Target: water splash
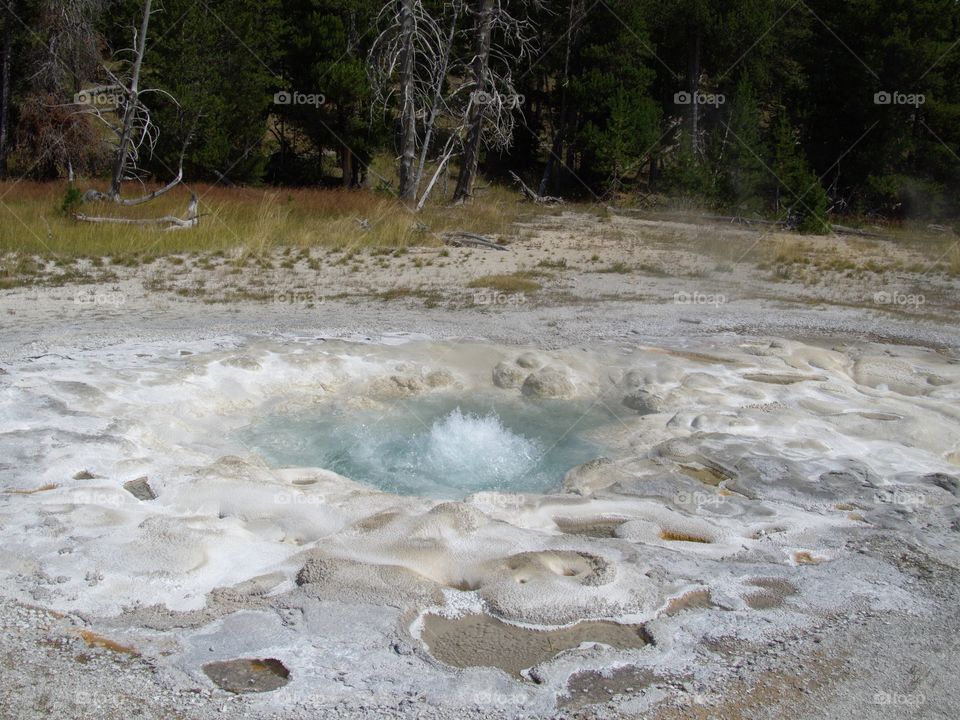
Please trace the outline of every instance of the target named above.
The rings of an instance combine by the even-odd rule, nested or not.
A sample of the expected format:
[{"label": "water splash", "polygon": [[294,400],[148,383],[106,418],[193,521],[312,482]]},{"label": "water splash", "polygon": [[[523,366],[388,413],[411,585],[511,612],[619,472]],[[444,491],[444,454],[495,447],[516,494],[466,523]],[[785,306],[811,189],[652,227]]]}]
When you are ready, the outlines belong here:
[{"label": "water splash", "polygon": [[543,448],[535,441],[511,431],[503,426],[498,416],[491,414],[483,416],[463,413],[458,407],[442,419],[434,422],[429,432],[422,437],[424,472],[437,477],[447,477],[447,485],[471,491],[491,486],[507,486],[533,470],[540,456],[547,448]]},{"label": "water splash", "polygon": [[442,498],[460,498],[485,489],[512,492],[542,492],[557,488],[569,468],[603,454],[602,448],[569,430],[574,426],[581,432],[609,419],[593,413],[584,418],[584,407],[571,403],[492,403],[477,399],[434,397],[405,402],[384,415],[354,410],[337,414],[329,409],[304,415],[273,415],[245,429],[241,436],[246,445],[259,449],[271,464],[323,467],[395,493]]}]

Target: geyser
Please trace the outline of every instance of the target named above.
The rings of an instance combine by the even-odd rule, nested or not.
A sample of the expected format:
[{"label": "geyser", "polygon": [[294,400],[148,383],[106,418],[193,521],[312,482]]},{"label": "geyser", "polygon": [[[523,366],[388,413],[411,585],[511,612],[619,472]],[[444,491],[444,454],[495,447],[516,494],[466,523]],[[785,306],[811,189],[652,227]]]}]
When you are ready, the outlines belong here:
[{"label": "geyser", "polygon": [[584,435],[613,419],[611,414],[586,402],[513,400],[445,395],[407,399],[380,409],[361,409],[328,406],[304,412],[271,414],[239,431],[239,439],[275,465],[321,467],[394,493],[442,498],[461,498],[476,491],[545,492],[558,488],[568,469],[603,454],[604,448]]}]

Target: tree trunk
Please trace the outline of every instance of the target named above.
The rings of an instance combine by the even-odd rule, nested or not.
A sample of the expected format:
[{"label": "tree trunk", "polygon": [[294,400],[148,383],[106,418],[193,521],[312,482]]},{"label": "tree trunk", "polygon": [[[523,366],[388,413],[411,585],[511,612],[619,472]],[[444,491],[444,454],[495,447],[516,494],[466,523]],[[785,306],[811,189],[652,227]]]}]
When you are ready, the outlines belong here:
[{"label": "tree trunk", "polygon": [[130,146],[132,142],[133,126],[136,116],[136,111],[138,103],[139,83],[141,68],[144,56],[152,0],[144,0],[142,21],[138,38],[128,95],[124,113],[122,129],[115,158],[108,197],[115,201],[120,197],[120,191],[126,167]]},{"label": "tree trunk", "polygon": [[[342,183],[345,188],[355,188],[361,186],[361,171],[363,164],[362,156],[356,155],[351,148],[345,144],[341,158]],[[346,22],[347,26],[347,44],[346,57],[353,59],[356,55],[356,49],[361,37],[357,30],[356,11],[351,10],[347,14]],[[354,121],[358,113],[358,109],[354,103],[342,109],[341,113],[340,126],[346,128],[350,128],[347,137],[349,143],[353,143],[355,139],[353,129],[355,125]]]},{"label": "tree trunk", "polygon": [[689,124],[691,151],[694,158],[699,157],[699,104],[696,97],[699,90],[699,83],[701,71],[701,33],[698,27],[691,30],[688,39],[688,90],[690,97]]},{"label": "tree trunk", "polygon": [[399,191],[400,199],[405,202],[415,201],[416,185],[416,177],[414,167],[416,156],[416,110],[414,93],[415,51],[414,41],[415,37],[414,0],[401,0],[401,30],[403,51],[400,76],[400,88],[402,99],[401,124],[401,158],[399,174],[400,187]]},{"label": "tree trunk", "polygon": [[12,28],[14,20],[13,0],[8,1],[3,14],[3,25],[2,48],[0,48],[0,178],[5,178],[7,174],[7,160],[9,144],[10,100],[12,91],[11,82],[11,70],[13,35]]},{"label": "tree trunk", "polygon": [[343,187],[348,188],[352,187],[354,182],[353,154],[350,148],[344,146],[341,153],[341,160],[342,182]]},{"label": "tree trunk", "polygon": [[658,185],[659,175],[659,156],[655,149],[650,156],[649,163],[648,186],[648,191],[652,192],[655,191]]},{"label": "tree trunk", "polygon": [[[427,123],[418,166],[414,183],[414,199],[418,194],[430,150],[434,131],[439,113],[444,83],[446,78],[458,20],[458,6],[454,5],[450,22],[450,26],[446,41],[442,63],[439,72],[437,73],[438,83],[434,90],[431,112]],[[423,202],[417,204],[418,210],[422,208]]]},{"label": "tree trunk", "polygon": [[[475,97],[471,100],[468,121],[468,134],[456,189],[453,198],[454,202],[461,202],[472,196],[477,171],[483,136],[483,124],[486,105],[477,102]],[[489,92],[487,80],[491,42],[494,0],[477,0],[477,16],[475,22],[475,53],[472,69],[474,92]]]},{"label": "tree trunk", "polygon": [[445,172],[447,164],[453,153],[453,137],[448,141],[444,149],[439,165],[418,202],[416,209],[418,212],[422,210],[426,203],[439,177]]}]

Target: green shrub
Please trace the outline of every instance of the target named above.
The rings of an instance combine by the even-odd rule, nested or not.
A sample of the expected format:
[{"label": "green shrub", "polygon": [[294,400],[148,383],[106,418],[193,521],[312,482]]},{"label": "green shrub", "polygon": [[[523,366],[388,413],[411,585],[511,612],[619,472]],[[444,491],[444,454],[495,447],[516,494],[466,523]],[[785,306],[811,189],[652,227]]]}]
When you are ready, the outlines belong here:
[{"label": "green shrub", "polygon": [[72,216],[76,214],[83,202],[83,194],[77,187],[71,184],[68,187],[63,197],[60,209],[63,214],[67,216]]}]

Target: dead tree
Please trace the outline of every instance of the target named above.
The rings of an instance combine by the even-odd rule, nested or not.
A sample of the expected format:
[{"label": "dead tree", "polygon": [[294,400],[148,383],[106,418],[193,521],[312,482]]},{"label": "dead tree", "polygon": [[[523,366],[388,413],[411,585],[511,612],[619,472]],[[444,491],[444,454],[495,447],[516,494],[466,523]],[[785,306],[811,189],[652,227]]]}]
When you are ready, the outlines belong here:
[{"label": "dead tree", "polygon": [[483,117],[486,109],[486,104],[477,100],[488,94],[488,81],[489,57],[491,48],[494,0],[477,0],[478,7],[475,18],[476,36],[476,46],[472,66],[474,97],[469,106],[467,123],[468,136],[454,197],[454,201],[458,202],[472,196],[474,181],[478,165],[482,138]]},{"label": "dead tree", "polygon": [[137,169],[142,151],[153,152],[160,132],[152,120],[149,109],[142,99],[148,93],[162,94],[175,103],[174,99],[167,92],[154,88],[140,88],[140,79],[146,47],[153,0],[143,0],[143,13],[139,29],[134,31],[132,47],[120,53],[133,55],[120,63],[120,70],[105,69],[110,83],[87,89],[77,94],[81,107],[79,111],[95,118],[108,128],[115,140],[115,146],[109,188],[106,193],[91,189],[84,194],[85,201],[101,200],[128,206],[141,204],[155,199],[179,185],[183,179],[183,164],[186,142],[182,150],[176,175],[165,186],[135,198],[122,198],[121,193],[122,184],[128,180],[141,179]]},{"label": "dead tree", "polygon": [[[450,69],[451,54],[458,22],[462,9],[461,0],[456,0],[450,4],[450,16],[447,24],[449,28],[443,45],[443,57],[433,77],[433,100],[425,126],[424,139],[415,181],[415,195],[418,193],[431,147],[434,133],[438,120],[445,111],[448,115],[450,107],[444,96],[444,89]],[[417,209],[422,209],[438,176],[444,169],[454,149],[452,142],[448,142],[439,157],[437,169],[427,189],[419,201]]]},{"label": "dead tree", "polygon": [[377,107],[386,109],[392,106],[394,93],[399,94],[396,103],[400,118],[399,198],[421,209],[433,188],[438,176],[458,147],[455,129],[437,160],[439,167],[422,195],[418,198],[419,189],[431,154],[437,126],[442,118],[450,119],[454,125],[460,114],[453,104],[453,98],[446,90],[449,75],[455,72],[451,55],[463,0],[454,0],[444,4],[444,17],[434,17],[421,0],[394,0],[383,8],[378,18],[378,26],[381,30],[371,49],[368,70]]},{"label": "dead tree", "polygon": [[[386,109],[395,106],[400,118],[400,198],[420,211],[453,158],[460,154],[472,169],[465,174],[462,164],[456,201],[471,194],[480,151],[484,147],[508,147],[512,141],[516,114],[524,99],[516,92],[511,73],[515,63],[534,49],[533,23],[516,19],[503,7],[505,0],[475,0],[473,28],[461,29],[459,24],[469,6],[468,0],[447,0],[440,15],[431,14],[422,0],[391,0],[380,13],[377,26],[382,28],[372,47],[368,67],[377,107]],[[472,57],[467,62],[453,54],[454,47],[475,47]],[[442,147],[435,156],[433,148],[440,127],[448,134]],[[426,179],[427,165],[432,162],[436,165],[422,194],[419,189]],[[461,187],[467,187],[467,195],[460,192]],[[400,96],[392,103],[394,93]]]},{"label": "dead tree", "polygon": [[[508,0],[475,0],[473,10],[474,19],[473,38],[474,52],[470,65],[470,79],[464,87],[470,93],[465,120],[466,138],[457,185],[453,199],[456,204],[472,197],[482,147],[508,147],[512,142],[516,112],[521,109],[522,99],[513,83],[512,70],[517,63],[532,52],[535,47],[534,26],[528,19],[513,17],[506,6]],[[530,0],[529,4],[540,4],[535,0]]]},{"label": "dead tree", "polygon": [[[133,141],[134,126],[137,119],[138,110],[141,106],[139,92],[140,73],[145,52],[152,0],[144,0],[143,13],[139,35],[136,38],[135,52],[129,84],[126,89],[126,99],[119,139],[108,194],[111,200],[118,201],[120,197],[121,184],[124,178],[130,145]],[[146,126],[141,125],[141,136],[146,135]],[[145,115],[145,122],[149,124],[149,115]]]},{"label": "dead tree", "polygon": [[562,198],[553,196],[548,196],[534,192],[530,187],[526,185],[523,181],[515,172],[511,171],[510,174],[514,182],[518,184],[522,196],[526,199],[537,204],[546,204],[550,205],[557,204],[561,204],[564,202]]},{"label": "dead tree", "polygon": [[401,0],[400,21],[401,66],[400,74],[402,146],[399,177],[400,183],[400,199],[408,202],[414,200],[415,188],[414,165],[416,154],[416,133],[415,70],[415,22],[414,11],[417,0]]}]

